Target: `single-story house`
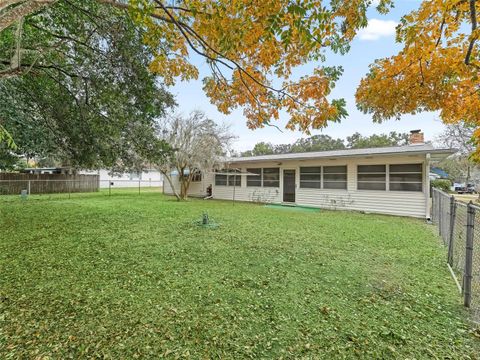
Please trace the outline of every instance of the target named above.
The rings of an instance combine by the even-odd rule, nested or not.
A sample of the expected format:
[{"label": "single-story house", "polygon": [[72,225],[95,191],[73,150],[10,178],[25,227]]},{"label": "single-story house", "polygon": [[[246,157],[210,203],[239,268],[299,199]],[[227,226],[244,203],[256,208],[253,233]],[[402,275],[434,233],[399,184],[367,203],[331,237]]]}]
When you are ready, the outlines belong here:
[{"label": "single-story house", "polygon": [[130,172],[119,174],[112,174],[108,169],[102,169],[98,170],[83,170],[78,173],[83,174],[93,175],[91,174],[99,175],[99,184],[100,188],[107,188],[111,187],[116,188],[125,188],[132,187],[137,188],[139,185],[139,181],[141,187],[159,187],[163,186],[163,176],[157,169],[145,169],[141,172]]},{"label": "single-story house", "polygon": [[[224,169],[201,174],[190,184],[189,196],[205,196],[207,187],[211,184],[213,198],[256,202],[284,204],[333,209],[351,210],[423,218],[430,218],[430,164],[453,154],[456,150],[435,148],[429,143],[424,143],[422,133],[415,131],[411,135],[410,145],[404,146],[281,154],[247,157],[230,158],[226,160]],[[163,191],[167,194],[174,193],[166,180]],[[177,174],[172,180],[179,190],[179,179]]]}]

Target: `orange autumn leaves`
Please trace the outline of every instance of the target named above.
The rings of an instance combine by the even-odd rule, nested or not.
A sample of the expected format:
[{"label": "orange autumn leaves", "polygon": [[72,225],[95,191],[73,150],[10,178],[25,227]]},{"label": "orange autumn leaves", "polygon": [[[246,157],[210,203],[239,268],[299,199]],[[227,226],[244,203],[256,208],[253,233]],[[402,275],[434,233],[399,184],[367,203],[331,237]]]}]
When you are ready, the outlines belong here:
[{"label": "orange autumn leaves", "polygon": [[[200,75],[196,64],[207,63],[209,71],[203,78],[204,89],[213,104],[222,112],[227,114],[237,108],[242,108],[250,128],[257,128],[273,123],[285,112],[290,117],[286,128],[299,129],[308,133],[310,129],[323,127],[346,116],[344,99],[330,99],[331,92],[342,71],[341,67],[323,65],[329,52],[346,53],[358,30],[367,24],[366,12],[373,0],[185,0],[172,3],[158,0],[131,0],[133,18],[145,29],[145,43],[151,48],[154,55],[150,70],[163,77],[167,84],[174,84],[177,79],[197,79]],[[423,0],[417,10],[402,18],[397,33],[397,40],[404,47],[399,53],[389,58],[377,60],[358,87],[356,95],[357,107],[372,116],[375,122],[423,111],[438,111],[443,121],[449,123],[462,121],[480,127],[479,41],[480,31],[476,26],[480,9],[480,0]],[[381,0],[378,10],[386,13],[393,0]],[[306,69],[305,64],[312,64],[302,77],[294,76],[293,69]],[[480,129],[475,136],[480,140]]]},{"label": "orange autumn leaves", "polygon": [[[323,128],[330,121],[338,121],[346,115],[343,99],[333,100],[328,97],[342,71],[341,67],[327,67],[322,65],[328,51],[345,53],[357,30],[366,23],[366,9],[372,0],[337,0],[333,1],[309,0],[186,0],[173,3],[150,0],[131,0],[133,18],[145,29],[145,42],[152,50],[155,56],[149,69],[163,77],[167,84],[173,84],[177,78],[194,79],[199,76],[198,68],[194,64],[207,63],[210,73],[203,77],[204,90],[211,101],[222,113],[229,113],[236,108],[242,107],[250,128],[262,127],[279,118],[281,112],[287,112],[290,119],[286,127],[307,132],[313,128]],[[292,76],[292,70],[312,62],[316,63],[314,70],[309,70],[300,78]],[[390,0],[381,0],[386,4]]]},{"label": "orange autumn leaves", "polygon": [[[474,141],[480,143],[480,71],[478,39],[480,34],[478,30],[472,30],[472,10],[470,1],[447,1],[434,0],[422,2],[419,10],[404,17],[397,31],[397,40],[403,43],[403,48],[397,55],[376,61],[371,67],[369,73],[361,82],[356,94],[357,106],[366,113],[372,114],[374,120],[379,122],[387,119],[398,118],[403,114],[414,114],[420,111],[438,111],[443,122],[448,123],[466,122],[477,127]],[[480,12],[480,1],[473,1],[476,17]],[[472,51],[468,65],[466,60],[468,48],[473,43]],[[475,158],[480,161],[480,150],[476,150]]]}]

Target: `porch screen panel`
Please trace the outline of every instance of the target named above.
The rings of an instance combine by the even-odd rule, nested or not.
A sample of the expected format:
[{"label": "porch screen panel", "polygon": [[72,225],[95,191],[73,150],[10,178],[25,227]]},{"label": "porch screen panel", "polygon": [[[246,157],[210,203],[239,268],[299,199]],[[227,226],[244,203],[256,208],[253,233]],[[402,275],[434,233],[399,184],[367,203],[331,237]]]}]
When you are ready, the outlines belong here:
[{"label": "porch screen panel", "polygon": [[[215,185],[218,186],[227,186],[227,175],[221,174],[215,174]],[[220,172],[224,172],[223,169],[222,171],[218,171]]]},{"label": "porch screen panel", "polygon": [[386,165],[357,165],[357,190],[386,190]]},{"label": "porch screen panel", "polygon": [[319,189],[321,188],[321,167],[300,167],[300,188],[304,188]]},{"label": "porch screen panel", "polygon": [[416,191],[421,192],[423,187],[423,169],[422,164],[398,164],[394,165],[389,165],[389,189],[392,191]]},{"label": "porch screen panel", "polygon": [[323,189],[347,189],[347,166],[323,166]]},{"label": "porch screen panel", "polygon": [[247,173],[257,174],[259,175],[247,175],[247,187],[261,187],[262,185],[262,169],[260,168],[248,168],[246,169]]},{"label": "porch screen panel", "polygon": [[279,187],[280,177],[280,173],[279,168],[263,168],[263,187]]},{"label": "porch screen panel", "polygon": [[238,170],[234,170],[230,169],[228,172],[233,174],[229,175],[228,176],[228,186],[235,186],[240,187],[241,185],[241,177],[243,177],[239,174],[235,175],[236,173],[240,173],[240,171]]}]

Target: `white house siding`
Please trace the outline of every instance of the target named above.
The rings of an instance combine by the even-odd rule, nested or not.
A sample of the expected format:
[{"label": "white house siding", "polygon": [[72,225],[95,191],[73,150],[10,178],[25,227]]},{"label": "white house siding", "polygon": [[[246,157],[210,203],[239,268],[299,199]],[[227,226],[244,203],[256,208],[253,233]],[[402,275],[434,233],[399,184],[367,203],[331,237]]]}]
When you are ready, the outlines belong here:
[{"label": "white house siding", "polygon": [[[161,187],[163,182],[162,174],[157,170],[152,169],[143,171],[142,173],[125,173],[112,175],[109,170],[105,169],[99,170],[87,170],[79,172],[82,174],[99,174],[100,188],[109,188],[109,186],[116,188],[127,188],[129,187],[138,188],[139,180],[141,187]],[[111,186],[110,183],[114,183]]]},{"label": "white house siding", "polygon": [[[289,160],[262,162],[252,162],[230,163],[229,167],[239,169],[243,172],[250,168],[280,167],[280,184],[279,188],[259,187],[246,187],[246,175],[242,175],[242,182],[240,187],[235,187],[235,199],[241,201],[272,203],[283,203],[283,169],[296,169],[296,205],[332,209],[354,210],[395,215],[418,217],[428,217],[427,207],[428,203],[428,173],[424,177],[423,192],[357,190],[357,165],[378,165],[422,163],[424,171],[428,169],[425,155],[376,155],[351,158],[347,157],[334,159],[302,160]],[[347,190],[323,189],[310,189],[300,188],[300,167],[317,166],[332,166],[335,165],[347,165]],[[213,187],[213,198],[218,199],[233,200],[234,186],[216,186],[213,174],[207,174],[202,181],[202,195],[206,194],[206,187],[211,183]],[[192,195],[198,194],[200,188],[192,183],[190,191]],[[167,181],[165,181],[165,193],[170,194],[172,193]]]},{"label": "white house siding", "polygon": [[[202,181],[198,182],[191,182],[189,188],[188,195],[194,197],[205,197],[207,190],[206,190],[209,185],[214,183],[213,174],[202,174]],[[164,193],[169,195],[173,195],[173,191],[170,184],[168,180],[165,179],[164,184]],[[180,184],[178,175],[175,175],[171,177],[174,184],[176,192],[180,192]]]}]

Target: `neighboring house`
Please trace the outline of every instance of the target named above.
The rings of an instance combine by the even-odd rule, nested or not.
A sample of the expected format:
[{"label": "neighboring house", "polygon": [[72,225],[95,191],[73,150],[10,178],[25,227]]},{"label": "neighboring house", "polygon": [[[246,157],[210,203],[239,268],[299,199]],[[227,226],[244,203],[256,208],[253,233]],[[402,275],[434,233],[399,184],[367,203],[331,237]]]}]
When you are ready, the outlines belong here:
[{"label": "neighboring house", "polygon": [[[396,147],[391,147],[283,154],[228,159],[223,170],[216,174],[212,172],[203,174],[202,178],[190,185],[189,195],[204,196],[209,185],[213,187],[213,199],[234,199],[244,201],[285,204],[323,208],[352,210],[406,216],[430,218],[430,163],[438,161],[454,153],[452,149],[436,149],[431,144],[423,142],[423,134],[418,132],[412,133],[411,145]],[[166,181],[164,190],[168,195],[173,192]],[[173,181],[178,185],[178,176],[174,176]]]},{"label": "neighboring house", "polygon": [[163,184],[163,177],[159,171],[154,169],[147,169],[142,172],[135,172],[119,174],[111,174],[109,170],[102,169],[100,170],[90,170],[80,171],[81,174],[98,174],[100,178],[100,188],[107,188],[110,186],[115,188],[122,187],[138,187],[140,182],[140,187],[161,187]]},{"label": "neighboring house", "polygon": [[20,171],[21,173],[32,174],[63,174],[67,175],[74,174],[75,172],[72,168],[68,167],[50,167],[46,168],[27,168],[23,169]]},{"label": "neighboring house", "polygon": [[440,178],[444,179],[448,179],[449,177],[448,173],[441,169],[436,167],[432,167],[430,170],[431,174],[435,174],[437,176],[435,177],[436,179]]}]

